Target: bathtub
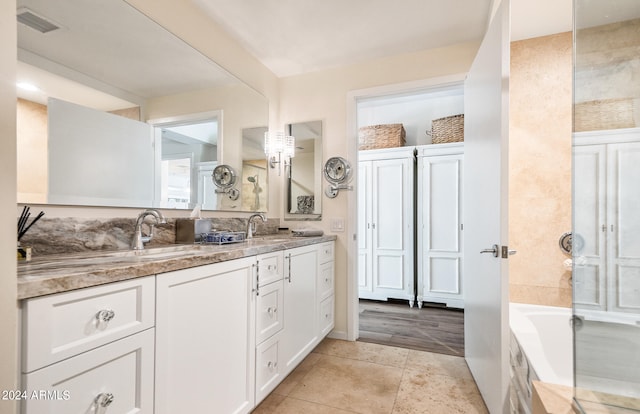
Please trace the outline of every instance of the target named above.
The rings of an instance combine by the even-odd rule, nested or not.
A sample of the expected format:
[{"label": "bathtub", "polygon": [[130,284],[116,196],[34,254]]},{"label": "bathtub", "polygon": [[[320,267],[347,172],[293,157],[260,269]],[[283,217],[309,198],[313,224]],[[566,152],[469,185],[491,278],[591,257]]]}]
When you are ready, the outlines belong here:
[{"label": "bathtub", "polygon": [[517,340],[517,345],[526,358],[528,369],[528,382],[532,379],[537,379],[543,382],[573,387],[573,334],[570,322],[572,314],[572,309],[568,308],[534,305],[514,303],[510,303],[509,310],[509,319],[512,336]]}]

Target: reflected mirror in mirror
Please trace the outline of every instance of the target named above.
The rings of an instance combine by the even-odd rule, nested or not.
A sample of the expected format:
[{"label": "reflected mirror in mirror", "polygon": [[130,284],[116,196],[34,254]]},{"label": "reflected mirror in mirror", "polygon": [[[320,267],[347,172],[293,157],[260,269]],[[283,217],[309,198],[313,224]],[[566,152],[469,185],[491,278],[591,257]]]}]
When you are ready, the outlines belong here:
[{"label": "reflected mirror in mirror", "polygon": [[[18,203],[137,207],[192,208],[201,203],[204,210],[226,208],[238,211],[245,208],[238,204],[224,205],[215,199],[209,172],[223,159],[240,173],[242,162],[234,158],[239,152],[239,132],[248,125],[267,125],[268,103],[264,97],[222,69],[209,59],[122,0],[104,2],[96,0],[17,0],[18,11],[39,16],[56,24],[59,28],[45,34],[22,23],[18,23],[18,80],[37,85],[37,91],[18,90],[17,121]],[[191,136],[173,125],[158,136],[148,124],[149,119],[162,119],[217,111],[215,142]],[[61,104],[62,111],[51,110],[52,98]],[[223,154],[220,148],[228,148],[229,154]],[[221,145],[226,136],[230,145]],[[75,140],[66,140],[72,134]]]},{"label": "reflected mirror in mirror", "polygon": [[241,186],[242,208],[243,211],[259,211],[263,212],[267,211],[268,189],[268,175],[267,162],[263,147],[264,145],[264,135],[268,128],[266,127],[256,127],[242,129],[242,182]]},{"label": "reflected mirror in mirror", "polygon": [[296,142],[295,157],[291,159],[287,177],[287,213],[290,219],[301,218],[318,218],[321,214],[322,174],[322,121],[313,121],[309,122],[297,123],[287,125],[287,133],[295,137]]}]

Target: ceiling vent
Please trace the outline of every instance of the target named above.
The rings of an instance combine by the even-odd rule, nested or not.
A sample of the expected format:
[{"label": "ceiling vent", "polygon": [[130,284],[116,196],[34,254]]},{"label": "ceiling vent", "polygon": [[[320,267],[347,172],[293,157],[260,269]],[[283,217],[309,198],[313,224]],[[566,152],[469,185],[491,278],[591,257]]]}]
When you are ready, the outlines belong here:
[{"label": "ceiling vent", "polygon": [[56,30],[61,28],[50,20],[40,15],[25,7],[17,9],[17,21],[43,34]]}]

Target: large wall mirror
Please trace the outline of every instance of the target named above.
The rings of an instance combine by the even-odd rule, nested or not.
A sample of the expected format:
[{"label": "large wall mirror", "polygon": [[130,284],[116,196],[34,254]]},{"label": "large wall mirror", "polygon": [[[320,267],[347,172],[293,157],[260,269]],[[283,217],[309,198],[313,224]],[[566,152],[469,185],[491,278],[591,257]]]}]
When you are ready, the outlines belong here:
[{"label": "large wall mirror", "polygon": [[[265,164],[252,148],[250,136],[266,128],[268,121],[268,102],[264,97],[124,1],[74,0],[18,0],[18,81],[36,85],[36,90],[18,89],[18,203],[191,209],[198,205],[204,210],[266,211],[268,187]],[[243,194],[236,201],[217,193],[210,177],[214,167],[220,164],[230,165],[240,177],[237,188]]]},{"label": "large wall mirror", "polygon": [[286,210],[285,219],[290,220],[319,220],[321,216],[322,184],[322,120],[289,124],[286,127],[288,134],[295,137],[295,156],[291,160],[287,172]]}]

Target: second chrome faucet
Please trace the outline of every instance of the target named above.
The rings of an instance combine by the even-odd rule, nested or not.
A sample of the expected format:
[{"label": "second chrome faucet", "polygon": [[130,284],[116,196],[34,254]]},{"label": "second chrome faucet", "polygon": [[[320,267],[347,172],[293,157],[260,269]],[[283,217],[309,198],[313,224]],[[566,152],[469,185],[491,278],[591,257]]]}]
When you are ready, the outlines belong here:
[{"label": "second chrome faucet", "polygon": [[[149,242],[153,238],[153,234],[155,224],[165,224],[166,220],[160,211],[156,209],[146,209],[139,214],[136,221],[134,231],[134,235],[131,248],[134,250],[140,250],[144,249],[144,244]],[[155,223],[149,224],[150,230],[148,235],[143,235],[142,230],[142,225],[144,221],[147,216],[151,216],[155,219]]]},{"label": "second chrome faucet", "polygon": [[268,221],[267,220],[264,214],[260,213],[255,213],[250,216],[247,223],[246,239],[250,239],[254,237],[253,236],[256,230],[255,224],[256,223],[252,220],[257,217],[261,219],[263,223],[264,222]]}]

